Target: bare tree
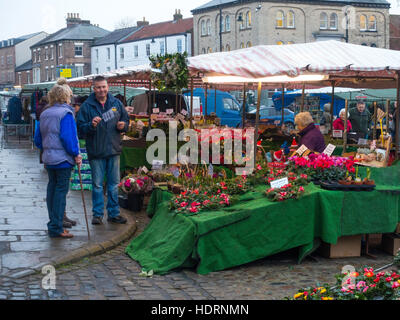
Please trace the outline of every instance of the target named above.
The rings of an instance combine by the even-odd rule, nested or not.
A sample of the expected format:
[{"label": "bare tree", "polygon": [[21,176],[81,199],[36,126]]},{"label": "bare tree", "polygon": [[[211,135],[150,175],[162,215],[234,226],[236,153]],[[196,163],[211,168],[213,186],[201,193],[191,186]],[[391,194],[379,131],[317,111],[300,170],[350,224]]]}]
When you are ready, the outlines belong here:
[{"label": "bare tree", "polygon": [[120,29],[132,27],[136,26],[136,19],[132,17],[125,17],[121,19],[115,24],[115,29]]}]

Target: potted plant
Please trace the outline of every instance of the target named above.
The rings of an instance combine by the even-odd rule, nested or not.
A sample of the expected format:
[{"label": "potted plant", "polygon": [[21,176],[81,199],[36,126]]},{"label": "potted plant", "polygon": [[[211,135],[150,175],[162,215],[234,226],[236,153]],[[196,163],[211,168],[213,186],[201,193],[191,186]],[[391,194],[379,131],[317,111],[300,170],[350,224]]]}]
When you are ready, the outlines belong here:
[{"label": "potted plant", "polygon": [[144,196],[152,191],[154,187],[154,183],[152,179],[148,176],[136,175],[130,174],[122,179],[121,183],[119,185],[120,190],[128,196],[128,208],[134,212],[140,212],[142,209],[144,200]]}]

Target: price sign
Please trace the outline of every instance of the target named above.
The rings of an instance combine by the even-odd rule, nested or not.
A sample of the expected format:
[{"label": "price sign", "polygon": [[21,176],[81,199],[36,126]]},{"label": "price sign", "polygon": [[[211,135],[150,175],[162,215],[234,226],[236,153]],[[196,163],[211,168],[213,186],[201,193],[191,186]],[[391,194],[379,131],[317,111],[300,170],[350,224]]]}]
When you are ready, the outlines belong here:
[{"label": "price sign", "polygon": [[155,114],[159,114],[160,112],[159,108],[155,108],[154,110],[153,108],[153,113]]},{"label": "price sign", "polygon": [[329,156],[331,156],[335,150],[336,148],[337,147],[331,144],[329,144],[323,153]]},{"label": "price sign", "polygon": [[164,161],[160,160],[154,160],[152,164],[152,170],[157,171],[157,170],[161,170],[164,164]]},{"label": "price sign", "polygon": [[172,109],[167,109],[166,112],[167,115],[173,114],[174,112],[174,110]]},{"label": "price sign", "polygon": [[144,166],[142,169],[142,171],[146,174],[149,172],[147,168],[147,167]]},{"label": "price sign", "polygon": [[365,139],[360,138],[358,141],[358,145],[368,145],[368,141],[369,140]]},{"label": "price sign", "polygon": [[300,157],[301,156],[309,149],[304,145],[303,145],[296,151],[296,155],[297,153]]},{"label": "price sign", "polygon": [[185,116],[189,115],[188,114],[187,110],[183,109],[182,109],[181,113]]},{"label": "price sign", "polygon": [[282,179],[281,179],[271,182],[271,188],[274,189],[279,189],[289,184],[289,182],[288,178],[284,178]]},{"label": "price sign", "polygon": [[343,131],[341,130],[333,130],[333,137],[336,138],[343,138]]}]

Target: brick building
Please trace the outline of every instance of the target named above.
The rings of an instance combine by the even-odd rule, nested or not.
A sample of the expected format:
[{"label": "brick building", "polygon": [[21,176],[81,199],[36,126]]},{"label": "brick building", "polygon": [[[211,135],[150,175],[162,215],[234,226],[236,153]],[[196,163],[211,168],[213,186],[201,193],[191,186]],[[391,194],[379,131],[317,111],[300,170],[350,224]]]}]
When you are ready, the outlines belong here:
[{"label": "brick building", "polygon": [[91,46],[95,40],[106,36],[109,32],[96,25],[92,25],[89,20],[83,20],[76,14],[70,13],[66,20],[67,26],[44,39],[42,41],[31,47],[33,70],[32,68],[33,83],[46,82],[56,80],[60,75],[60,70],[67,69],[71,69],[71,77],[77,77],[87,75],[91,73]]},{"label": "brick building", "polygon": [[20,86],[22,86],[26,84],[31,84],[33,80],[32,73],[32,60],[27,61],[27,62],[20,66],[15,69],[15,85]]},{"label": "brick building", "polygon": [[396,50],[400,50],[400,15],[390,15],[390,49]]},{"label": "brick building", "polygon": [[48,34],[44,32],[40,32],[38,33],[32,34],[6,40],[0,42],[0,89],[11,88],[18,83],[16,83],[16,78],[15,73],[17,68],[25,63],[30,60],[31,56],[29,47],[45,38]]},{"label": "brick building", "polygon": [[[390,21],[389,14],[390,4],[385,0],[351,0],[347,1],[339,0],[293,0],[281,1],[265,0],[261,1],[249,0],[213,0],[191,11],[194,16],[194,55],[218,51],[233,50],[256,45],[265,45],[303,43],[333,39],[358,44],[389,49],[389,27]],[[222,21],[219,19],[222,11]]]}]

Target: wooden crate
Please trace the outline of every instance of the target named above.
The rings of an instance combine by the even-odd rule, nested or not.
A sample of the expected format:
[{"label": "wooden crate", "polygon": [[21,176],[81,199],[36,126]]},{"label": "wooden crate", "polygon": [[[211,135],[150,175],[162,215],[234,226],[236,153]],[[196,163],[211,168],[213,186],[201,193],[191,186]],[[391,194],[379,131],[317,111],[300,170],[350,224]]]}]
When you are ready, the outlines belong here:
[{"label": "wooden crate", "polygon": [[328,244],[323,242],[320,248],[320,252],[324,257],[329,258],[338,258],[357,257],[361,257],[361,245],[362,235],[357,235],[355,236],[346,236],[339,238],[336,245]]},{"label": "wooden crate", "polygon": [[384,234],[382,240],[382,247],[384,251],[394,256],[396,255],[400,248],[400,236],[395,234]]}]

